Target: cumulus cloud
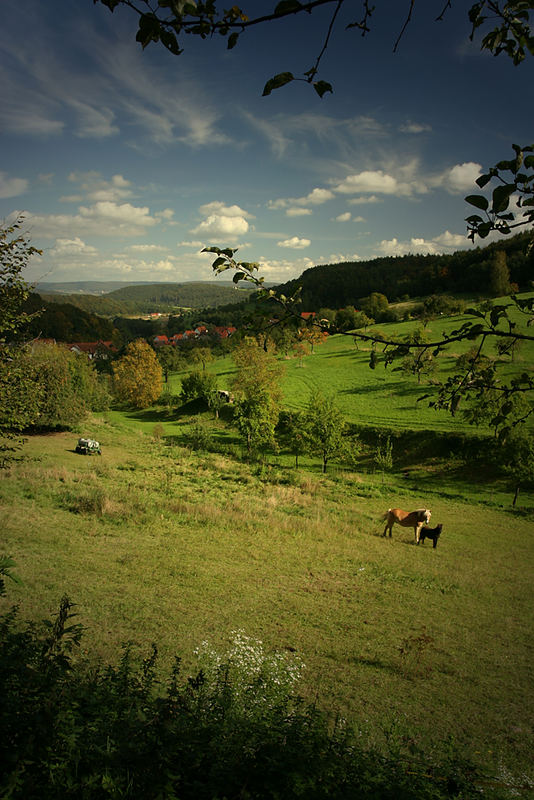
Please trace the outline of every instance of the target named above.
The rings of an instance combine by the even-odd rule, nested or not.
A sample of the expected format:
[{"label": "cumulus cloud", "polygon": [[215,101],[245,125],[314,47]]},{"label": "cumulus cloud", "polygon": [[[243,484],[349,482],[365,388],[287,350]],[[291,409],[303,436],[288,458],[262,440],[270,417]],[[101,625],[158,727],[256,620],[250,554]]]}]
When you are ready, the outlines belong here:
[{"label": "cumulus cloud", "polygon": [[97,255],[98,251],[95,247],[88,245],[78,237],[73,238],[74,239],[60,238],[56,239],[55,246],[49,251],[51,255],[60,257],[65,255],[74,256],[81,255],[85,256],[90,255]]},{"label": "cumulus cloud", "polygon": [[97,171],[90,171],[86,172],[71,172],[68,177],[69,181],[78,185],[78,194],[61,198],[65,201],[70,202],[80,202],[82,198],[89,202],[108,201],[119,201],[132,196],[133,192],[132,183],[119,174],[113,175],[110,180],[106,179]]},{"label": "cumulus cloud", "polygon": [[227,206],[223,202],[217,201],[213,201],[203,205],[199,209],[199,213],[206,216],[215,214],[227,217],[253,218],[253,215],[236,205]]},{"label": "cumulus cloud", "polygon": [[351,220],[351,213],[349,212],[345,212],[340,214],[334,218],[334,221],[341,222],[347,222]]},{"label": "cumulus cloud", "polygon": [[207,237],[223,237],[228,240],[233,242],[237,238],[248,232],[249,228],[249,223],[242,217],[228,216],[216,214],[210,215],[197,226],[191,230],[191,233],[203,235]]},{"label": "cumulus cloud", "polygon": [[280,198],[276,200],[268,202],[268,207],[272,210],[289,209],[293,209],[295,213],[287,215],[297,216],[296,208],[301,207],[306,207],[310,205],[317,206],[322,204],[334,198],[334,194],[330,189],[316,187],[306,195],[302,197],[292,198]]},{"label": "cumulus cloud", "polygon": [[300,276],[304,270],[308,269],[314,266],[316,262],[307,257],[304,257],[293,260],[282,260],[270,259],[260,256],[258,260],[261,275],[265,277],[267,281],[281,283]]},{"label": "cumulus cloud", "polygon": [[443,233],[429,240],[422,238],[415,237],[407,241],[399,241],[396,237],[389,240],[382,240],[379,245],[379,250],[382,255],[391,256],[398,256],[412,254],[428,254],[432,255],[444,253],[460,248],[464,248],[469,244],[465,235],[451,233],[448,230]]},{"label": "cumulus cloud", "polygon": [[471,189],[479,189],[475,185],[476,180],[482,173],[482,168],[480,164],[473,162],[467,162],[462,164],[456,165],[445,172],[439,177],[437,183],[448,191],[453,194],[467,191]]},{"label": "cumulus cloud", "polygon": [[301,238],[294,236],[290,238],[282,241],[278,241],[277,244],[278,246],[287,248],[296,249],[303,249],[311,245],[311,240],[305,238]]},{"label": "cumulus cloud", "polygon": [[248,220],[252,215],[236,205],[228,206],[218,200],[200,206],[199,212],[206,217],[194,228],[190,232],[212,240],[217,238],[221,238],[228,242],[234,243],[239,238],[248,232],[250,227]]},{"label": "cumulus cloud", "polygon": [[148,207],[136,207],[129,203],[120,204],[108,201],[96,202],[93,206],[79,206],[77,214],[27,214],[26,219],[34,235],[46,238],[57,238],[93,235],[98,236],[136,236],[145,233],[147,229],[159,224],[158,220],[150,214]]},{"label": "cumulus cloud", "polygon": [[0,198],[5,199],[21,195],[27,190],[29,183],[26,179],[10,177],[4,172],[0,172]]},{"label": "cumulus cloud", "polygon": [[387,194],[387,195],[398,194],[410,194],[411,192],[407,186],[399,184],[395,177],[385,173],[381,170],[371,171],[367,170],[360,173],[349,175],[334,187],[335,191],[342,194],[359,194],[363,192]]}]

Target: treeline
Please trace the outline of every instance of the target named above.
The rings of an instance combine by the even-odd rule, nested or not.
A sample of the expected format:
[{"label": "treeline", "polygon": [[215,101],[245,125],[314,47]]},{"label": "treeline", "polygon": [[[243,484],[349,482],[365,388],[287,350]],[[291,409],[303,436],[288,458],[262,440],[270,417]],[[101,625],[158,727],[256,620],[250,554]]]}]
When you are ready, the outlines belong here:
[{"label": "treeline", "polygon": [[456,252],[450,255],[410,255],[399,257],[386,257],[360,262],[346,262],[316,266],[305,271],[299,279],[288,282],[278,287],[278,291],[289,296],[301,285],[302,307],[308,310],[317,310],[323,307],[338,309],[350,305],[360,306],[360,300],[374,292],[382,293],[391,301],[440,294],[487,296],[500,294],[498,285],[492,290],[495,274],[495,262],[499,253],[504,253],[509,285],[517,291],[530,288],[534,274],[534,250],[527,252],[531,234],[526,233],[480,248]]},{"label": "treeline", "polygon": [[115,331],[114,323],[98,315],[81,309],[65,301],[50,303],[37,294],[31,294],[23,307],[26,313],[42,312],[33,318],[24,331],[26,338],[48,338],[63,342],[107,341],[113,339]]},{"label": "treeline", "polygon": [[134,314],[146,314],[156,311],[164,313],[175,312],[177,308],[192,309],[200,309],[208,307],[217,307],[226,304],[244,302],[247,297],[247,293],[238,293],[235,288],[217,283],[201,282],[192,282],[181,284],[162,284],[136,285],[120,288],[103,296],[72,294],[41,294],[48,303],[68,303],[87,312],[109,317]]}]

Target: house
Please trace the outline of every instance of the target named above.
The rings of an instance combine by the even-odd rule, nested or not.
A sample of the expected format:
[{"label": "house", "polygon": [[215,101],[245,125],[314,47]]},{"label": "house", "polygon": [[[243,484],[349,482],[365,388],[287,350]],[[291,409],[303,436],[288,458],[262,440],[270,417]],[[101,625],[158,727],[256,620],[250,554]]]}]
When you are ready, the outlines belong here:
[{"label": "house", "polygon": [[168,337],[165,335],[156,335],[153,340],[153,343],[155,347],[163,346],[164,345],[168,345],[169,343]]},{"label": "house", "polygon": [[85,353],[90,360],[107,360],[118,352],[117,349],[111,340],[107,341],[100,341],[94,342],[81,342],[67,343],[66,346],[71,352],[80,353]]}]

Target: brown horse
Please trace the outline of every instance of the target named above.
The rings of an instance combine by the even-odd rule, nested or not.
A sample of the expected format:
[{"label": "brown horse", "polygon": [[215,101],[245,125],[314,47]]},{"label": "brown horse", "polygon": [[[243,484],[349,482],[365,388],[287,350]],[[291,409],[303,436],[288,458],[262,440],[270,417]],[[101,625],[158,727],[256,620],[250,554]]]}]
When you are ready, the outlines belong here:
[{"label": "brown horse", "polygon": [[389,528],[389,536],[392,537],[392,526],[396,523],[403,527],[414,527],[415,543],[419,545],[420,531],[424,524],[428,525],[431,515],[431,511],[427,509],[419,509],[411,512],[407,512],[398,508],[394,508],[388,510],[382,519],[386,520],[386,524],[383,535],[385,537]]}]

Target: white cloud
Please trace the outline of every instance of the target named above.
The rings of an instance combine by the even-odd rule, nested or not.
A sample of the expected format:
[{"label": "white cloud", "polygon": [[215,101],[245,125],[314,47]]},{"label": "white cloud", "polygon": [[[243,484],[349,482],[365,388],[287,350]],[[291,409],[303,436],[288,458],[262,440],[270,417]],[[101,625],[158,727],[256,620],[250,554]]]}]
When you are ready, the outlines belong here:
[{"label": "white cloud", "polygon": [[334,218],[334,221],[341,222],[347,222],[351,220],[351,213],[349,212],[345,212],[338,215],[338,216]]},{"label": "white cloud", "polygon": [[81,255],[85,256],[90,255],[97,255],[98,251],[95,247],[88,245],[78,237],[73,238],[74,239],[60,238],[56,239],[55,245],[49,252],[50,255],[62,257],[66,255],[71,256]]},{"label": "white cloud", "polygon": [[228,206],[218,200],[200,206],[199,212],[206,217],[196,226],[190,232],[207,238],[212,241],[216,239],[222,239],[226,242],[235,243],[237,239],[241,237],[249,231],[249,225],[247,218],[254,216],[236,205]]},{"label": "white cloud", "polygon": [[136,244],[134,245],[130,245],[127,249],[134,252],[144,253],[151,252],[158,252],[165,251],[169,248],[161,245],[151,244]]},{"label": "white cloud", "polygon": [[0,172],[0,198],[5,199],[21,195],[27,190],[29,183],[26,179],[10,177],[4,172]]},{"label": "white cloud", "polygon": [[354,198],[349,198],[347,201],[349,205],[377,204],[384,201],[376,195],[371,195],[369,196],[361,196]]},{"label": "white cloud", "polygon": [[237,238],[248,232],[249,226],[247,220],[242,217],[220,215],[218,214],[211,214],[197,226],[191,230],[191,233],[204,235],[208,237],[222,237],[229,241],[233,241]]},{"label": "white cloud", "polygon": [[379,250],[381,254],[389,256],[397,256],[411,254],[430,254],[432,255],[444,253],[461,248],[466,249],[468,242],[466,235],[457,234],[453,234],[447,230],[443,233],[429,240],[415,237],[407,241],[400,241],[396,238],[389,240],[382,240],[379,245]]},{"label": "white cloud", "polygon": [[179,246],[183,247],[187,247],[200,248],[204,247],[204,243],[200,240],[195,240],[191,241],[183,241],[179,242]]},{"label": "white cloud", "polygon": [[199,209],[200,214],[206,216],[215,214],[227,217],[235,217],[250,218],[254,216],[247,212],[235,204],[231,206],[227,206],[223,203],[219,201],[215,201],[202,205]]},{"label": "white cloud", "polygon": [[442,234],[434,238],[434,240],[438,245],[442,245],[445,248],[454,248],[456,249],[465,248],[468,243],[467,234],[453,234],[447,230]]},{"label": "white cloud", "polygon": [[290,217],[294,217],[307,216],[313,214],[312,209],[295,207],[296,208],[290,208],[286,209],[286,216]]},{"label": "white cloud", "polygon": [[323,188],[314,188],[306,197],[300,198],[297,202],[305,204],[319,205],[333,198],[334,196],[333,192],[327,189]]},{"label": "white cloud", "polygon": [[80,206],[77,214],[26,214],[26,222],[31,229],[33,235],[45,238],[80,237],[89,235],[98,236],[124,236],[129,237],[138,236],[145,233],[147,229],[159,224],[158,220],[150,215],[148,207],[137,207],[127,203],[119,204],[108,201],[102,201],[88,207]]},{"label": "white cloud", "polygon": [[317,263],[306,257],[300,258],[293,261],[270,259],[261,256],[258,260],[260,267],[259,273],[269,282],[277,282],[281,283],[300,276],[304,270],[309,269]]},{"label": "white cloud", "polygon": [[299,238],[295,236],[288,239],[277,242],[278,246],[287,248],[296,249],[303,249],[311,245],[311,240],[304,238]]},{"label": "white cloud", "polygon": [[357,253],[349,254],[341,254],[331,254],[325,258],[320,259],[322,263],[332,264],[337,263],[343,263],[362,260],[361,258]]},{"label": "white cloud", "polygon": [[[69,173],[69,181],[79,185],[79,190],[82,194],[89,202],[108,201],[119,201],[127,198],[133,195],[132,183],[119,174],[113,175],[111,180],[104,179],[98,171],[89,171],[84,173],[76,172]],[[80,202],[80,194],[62,199],[68,201]]]},{"label": "white cloud", "polygon": [[376,192],[389,195],[406,194],[412,192],[405,186],[401,186],[393,176],[385,173],[381,170],[371,171],[367,170],[360,173],[349,175],[334,187],[336,192],[343,194],[358,194],[364,192],[374,193]]},{"label": "white cloud", "polygon": [[[331,190],[319,187],[315,188],[305,196],[296,198],[280,198],[276,200],[268,202],[268,206],[271,210],[292,209],[293,213],[286,212],[288,216],[298,216],[297,208],[312,205],[316,206],[324,203],[331,199],[335,196]],[[302,213],[310,213],[312,212],[306,211]]]},{"label": "white cloud", "polygon": [[444,188],[451,193],[459,193],[471,190],[478,191],[478,187],[475,184],[476,180],[482,173],[482,169],[480,164],[473,162],[467,162],[462,164],[456,165],[448,170],[438,177],[436,183]]}]

